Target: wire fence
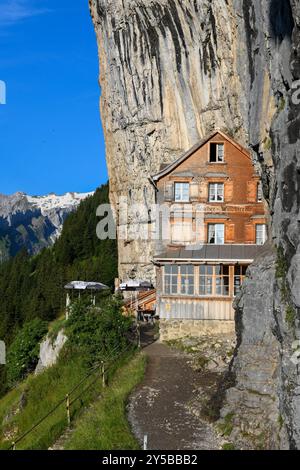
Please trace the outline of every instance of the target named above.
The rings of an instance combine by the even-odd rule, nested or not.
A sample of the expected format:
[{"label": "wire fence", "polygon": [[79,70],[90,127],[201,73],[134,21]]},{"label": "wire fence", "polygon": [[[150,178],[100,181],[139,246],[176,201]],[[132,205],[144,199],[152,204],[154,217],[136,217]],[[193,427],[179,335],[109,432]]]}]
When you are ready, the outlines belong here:
[{"label": "wire fence", "polygon": [[[88,374],[85,375],[58,403],[29,429],[16,439],[12,443],[8,450],[16,450],[18,444],[23,441],[26,437],[32,433],[43,423],[59,409],[65,405],[66,418],[67,426],[70,427],[72,418],[71,407],[88,391],[98,382],[101,377],[102,387],[105,388],[108,384],[107,382],[108,374],[113,368],[117,360],[126,353],[133,352],[137,346],[131,343],[125,349],[121,349],[118,347],[114,348],[104,360],[100,361],[91,368]],[[100,371],[100,377],[99,377],[98,373],[95,379],[74,396],[75,392],[93,376]],[[140,344],[139,339],[137,344]]]}]

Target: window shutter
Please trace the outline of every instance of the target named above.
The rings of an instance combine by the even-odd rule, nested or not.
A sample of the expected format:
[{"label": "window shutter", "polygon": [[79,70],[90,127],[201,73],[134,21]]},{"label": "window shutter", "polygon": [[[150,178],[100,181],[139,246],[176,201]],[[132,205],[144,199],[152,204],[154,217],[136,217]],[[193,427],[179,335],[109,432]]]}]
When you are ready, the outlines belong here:
[{"label": "window shutter", "polygon": [[248,224],[245,224],[245,243],[255,243],[255,228],[254,224],[250,223],[246,223]]},{"label": "window shutter", "polygon": [[250,202],[256,202],[257,194],[257,182],[255,181],[248,181],[247,186],[247,201]]},{"label": "window shutter", "polygon": [[235,224],[228,224],[226,227],[226,243],[234,243],[235,241]]},{"label": "window shutter", "polygon": [[166,182],[165,185],[165,201],[173,201],[174,199],[174,184],[171,182]]},{"label": "window shutter", "polygon": [[208,198],[208,183],[204,180],[200,182],[199,189],[199,196],[200,202],[207,202]]},{"label": "window shutter", "polygon": [[224,201],[227,202],[231,202],[233,199],[233,181],[227,181],[224,186]]},{"label": "window shutter", "polygon": [[193,201],[197,201],[199,198],[199,186],[198,182],[192,182],[190,185],[190,200]]},{"label": "window shutter", "polygon": [[197,226],[197,238],[196,242],[202,243],[206,243],[207,241],[207,225],[203,222],[205,221],[201,221],[201,223],[198,223]]}]

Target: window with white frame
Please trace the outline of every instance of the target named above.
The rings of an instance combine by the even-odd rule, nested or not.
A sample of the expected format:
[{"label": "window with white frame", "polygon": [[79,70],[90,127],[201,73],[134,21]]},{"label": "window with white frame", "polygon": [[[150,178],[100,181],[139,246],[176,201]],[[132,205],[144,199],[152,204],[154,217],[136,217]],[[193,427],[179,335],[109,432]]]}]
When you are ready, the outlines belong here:
[{"label": "window with white frame", "polygon": [[177,202],[189,202],[190,196],[190,187],[189,183],[184,183],[180,182],[182,183],[175,183],[175,192],[174,190],[175,200]]},{"label": "window with white frame", "polygon": [[208,243],[211,244],[215,244],[220,245],[224,244],[224,240],[225,228],[224,224],[208,224]]},{"label": "window with white frame", "polygon": [[209,202],[223,202],[224,200],[224,184],[222,183],[209,183]]},{"label": "window with white frame", "polygon": [[256,224],[256,244],[259,245],[263,245],[266,241],[267,237],[266,226],[265,224]]},{"label": "window with white frame", "polygon": [[222,143],[211,143],[210,146],[210,156],[209,161],[212,163],[220,163],[224,162],[224,144]]}]

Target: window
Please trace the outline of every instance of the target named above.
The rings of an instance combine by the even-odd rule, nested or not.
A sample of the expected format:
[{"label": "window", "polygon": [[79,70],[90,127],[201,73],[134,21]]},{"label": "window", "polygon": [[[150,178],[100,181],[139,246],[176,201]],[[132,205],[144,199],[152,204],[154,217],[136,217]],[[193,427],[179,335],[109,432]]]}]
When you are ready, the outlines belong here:
[{"label": "window", "polygon": [[201,265],[199,268],[199,296],[229,296],[229,266],[225,265]]},{"label": "window", "polygon": [[224,244],[224,233],[225,229],[224,224],[208,224],[208,243],[211,244],[216,244],[220,245]]},{"label": "window", "polygon": [[266,225],[264,224],[256,224],[256,244],[259,245],[263,245],[266,241]]},{"label": "window", "polygon": [[224,144],[222,143],[211,143],[210,146],[210,162],[215,163],[219,163],[224,162]]},{"label": "window", "polygon": [[164,290],[165,294],[177,294],[178,290],[178,280],[179,266],[177,265],[166,265],[164,268]]},{"label": "window", "polygon": [[185,295],[194,295],[194,265],[166,265],[164,268],[164,293],[170,295],[179,293]]},{"label": "window", "polygon": [[208,295],[212,295],[213,293],[213,273],[214,267],[210,265],[201,265],[199,268],[200,275],[199,282],[199,295],[205,296]]},{"label": "window", "polygon": [[221,266],[215,266],[215,279],[216,283],[215,294],[218,296],[228,296],[229,294],[229,266],[219,265]]},{"label": "window", "polygon": [[222,183],[210,183],[209,186],[209,202],[223,202],[224,200],[224,184]]},{"label": "window", "polygon": [[189,183],[175,183],[175,201],[178,202],[189,202],[189,196],[190,198],[189,189]]},{"label": "window", "polygon": [[263,196],[262,185],[260,181],[257,185],[257,202],[262,202],[263,198]]},{"label": "window", "polygon": [[234,296],[235,296],[240,292],[242,284],[244,280],[246,273],[247,267],[249,266],[243,265],[239,265],[234,267]]},{"label": "window", "polygon": [[194,266],[192,265],[183,265],[180,267],[181,281],[181,294],[190,295],[194,295]]}]

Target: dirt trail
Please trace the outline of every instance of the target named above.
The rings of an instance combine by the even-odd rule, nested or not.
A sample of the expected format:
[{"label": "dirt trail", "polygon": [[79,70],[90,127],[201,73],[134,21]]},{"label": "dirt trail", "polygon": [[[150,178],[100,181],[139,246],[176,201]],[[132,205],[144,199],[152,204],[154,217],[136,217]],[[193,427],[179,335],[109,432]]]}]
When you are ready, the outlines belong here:
[{"label": "dirt trail", "polygon": [[220,449],[220,443],[211,425],[197,417],[190,411],[191,403],[196,397],[205,377],[191,368],[185,355],[159,342],[155,342],[144,349],[148,357],[148,364],[144,381],[130,397],[128,408],[128,418],[136,437],[142,445],[145,435],[148,435],[148,450],[193,450]]}]

